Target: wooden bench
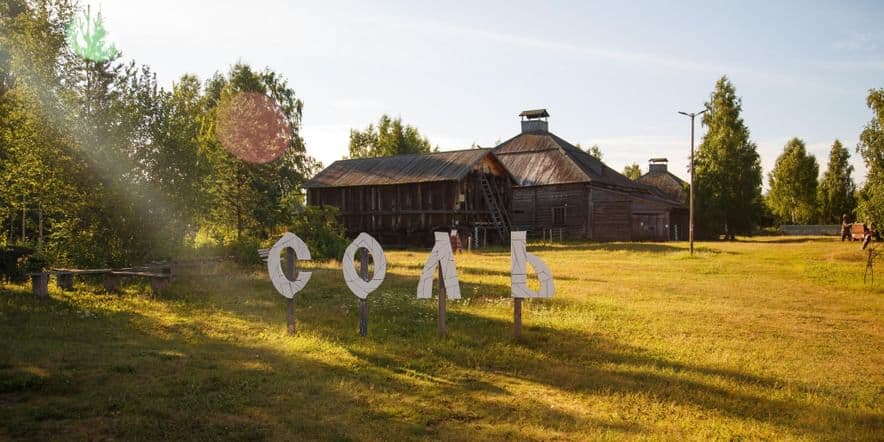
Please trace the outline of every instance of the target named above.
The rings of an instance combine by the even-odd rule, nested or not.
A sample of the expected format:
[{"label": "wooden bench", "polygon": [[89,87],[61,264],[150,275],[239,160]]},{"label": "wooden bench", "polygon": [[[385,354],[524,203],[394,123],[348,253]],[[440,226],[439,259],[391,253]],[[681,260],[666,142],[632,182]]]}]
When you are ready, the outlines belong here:
[{"label": "wooden bench", "polygon": [[258,249],[257,252],[260,259],[263,263],[267,263],[268,258],[270,250],[271,249]]},{"label": "wooden bench", "polygon": [[110,271],[107,275],[104,284],[106,291],[116,293],[120,291],[120,283],[123,277],[140,277],[149,279],[154,297],[159,294],[166,288],[174,276],[170,273],[161,273],[140,271],[121,270],[123,271]]},{"label": "wooden bench", "polygon": [[73,290],[74,286],[74,276],[81,275],[104,275],[110,273],[112,269],[51,269],[51,272],[55,274],[58,288],[62,290]]}]

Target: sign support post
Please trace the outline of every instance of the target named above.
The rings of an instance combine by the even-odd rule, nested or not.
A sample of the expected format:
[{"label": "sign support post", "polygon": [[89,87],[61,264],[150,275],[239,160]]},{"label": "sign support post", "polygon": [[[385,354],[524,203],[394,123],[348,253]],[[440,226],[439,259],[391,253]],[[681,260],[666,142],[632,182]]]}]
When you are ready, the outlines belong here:
[{"label": "sign support post", "polygon": [[447,295],[445,287],[442,267],[440,264],[438,271],[438,333],[440,337],[445,337],[447,334],[447,304],[446,306]]},{"label": "sign support post", "polygon": [[[367,297],[365,298],[359,298],[359,312],[360,316],[359,325],[359,335],[363,337],[367,336],[368,320],[368,310]],[[370,281],[369,274],[369,251],[364,248],[360,248],[360,276],[362,280],[368,282]]]}]

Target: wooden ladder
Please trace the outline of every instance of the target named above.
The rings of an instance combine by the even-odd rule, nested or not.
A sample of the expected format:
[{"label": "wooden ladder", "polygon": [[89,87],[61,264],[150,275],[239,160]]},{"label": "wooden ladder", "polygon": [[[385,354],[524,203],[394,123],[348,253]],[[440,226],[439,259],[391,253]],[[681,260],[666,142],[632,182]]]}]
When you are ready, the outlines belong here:
[{"label": "wooden ladder", "polygon": [[503,203],[503,199],[498,190],[490,181],[484,170],[480,175],[480,181],[484,199],[492,221],[493,225],[498,232],[503,242],[507,243],[511,225],[508,213]]}]

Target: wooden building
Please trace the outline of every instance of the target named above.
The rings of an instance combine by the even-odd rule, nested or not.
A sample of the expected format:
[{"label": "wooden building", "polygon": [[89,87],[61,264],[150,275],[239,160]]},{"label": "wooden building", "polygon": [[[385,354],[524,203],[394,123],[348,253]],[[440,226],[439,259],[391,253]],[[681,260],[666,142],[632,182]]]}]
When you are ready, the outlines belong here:
[{"label": "wooden building", "polygon": [[355,236],[362,232],[368,232],[386,246],[430,246],[434,243],[433,231],[456,229],[465,237],[471,236],[497,243],[508,243],[510,223],[507,209],[510,205],[512,178],[489,148],[433,153],[337,161],[319,173],[305,185],[309,205],[338,207],[341,212],[341,220],[349,236]]},{"label": "wooden building", "polygon": [[687,208],[690,185],[677,176],[668,171],[668,158],[651,158],[649,162],[649,171],[637,179],[638,183],[651,187],[664,197],[681,203],[685,207],[674,209],[670,215],[670,239],[677,240],[688,240],[689,214]]},{"label": "wooden building", "polygon": [[636,180],[639,183],[653,187],[660,191],[665,196],[673,200],[686,204],[688,199],[689,184],[681,179],[677,176],[668,171],[668,158],[653,158],[649,160],[649,171]]},{"label": "wooden building", "polygon": [[654,188],[633,181],[612,169],[597,159],[547,130],[549,115],[545,109],[522,112],[521,133],[498,146],[493,152],[514,178],[517,186],[513,188],[511,212],[513,229],[529,231],[536,235],[552,229],[554,237],[559,231],[564,238],[603,241],[619,241],[642,240],[657,241],[674,239],[685,231],[677,223],[684,206],[681,202],[671,199]]}]

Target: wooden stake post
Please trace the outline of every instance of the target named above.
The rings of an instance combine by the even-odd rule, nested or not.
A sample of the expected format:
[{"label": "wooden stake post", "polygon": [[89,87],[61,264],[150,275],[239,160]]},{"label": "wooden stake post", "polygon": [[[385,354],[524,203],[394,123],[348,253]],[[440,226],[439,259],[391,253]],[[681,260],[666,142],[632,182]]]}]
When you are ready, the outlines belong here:
[{"label": "wooden stake post", "polygon": [[[368,308],[367,299],[359,298],[359,312],[360,316],[359,325],[359,335],[364,337],[367,336],[368,320]],[[367,249],[361,247],[360,251],[360,277],[366,282],[370,281],[369,274],[369,253]]]},{"label": "wooden stake post", "polygon": [[521,338],[522,332],[522,298],[513,298],[514,302],[514,333],[516,339]]},{"label": "wooden stake post", "polygon": [[440,263],[438,270],[438,332],[440,337],[445,337],[447,334],[447,327],[446,323],[447,317],[446,305],[447,295],[444,283],[442,268]]},{"label": "wooden stake post", "polygon": [[[292,248],[286,248],[286,258],[285,275],[290,281],[294,281],[296,278],[295,271],[296,273],[296,256]],[[294,297],[287,299],[287,326],[289,335],[296,335],[296,329],[295,302]]]}]

